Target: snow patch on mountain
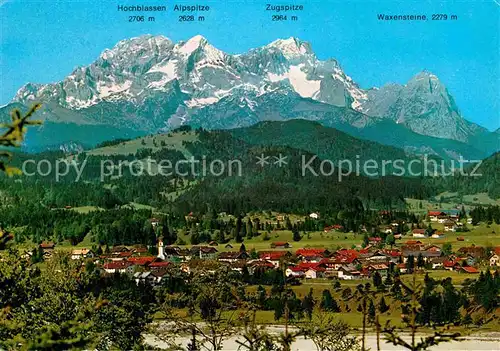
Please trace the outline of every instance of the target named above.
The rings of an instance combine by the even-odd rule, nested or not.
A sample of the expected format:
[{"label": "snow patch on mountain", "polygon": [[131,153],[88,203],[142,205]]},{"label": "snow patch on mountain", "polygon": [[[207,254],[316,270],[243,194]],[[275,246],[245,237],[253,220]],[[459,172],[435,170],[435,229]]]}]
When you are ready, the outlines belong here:
[{"label": "snow patch on mountain", "polygon": [[132,83],[131,81],[125,81],[125,82],[121,84],[117,84],[107,85],[106,84],[102,82],[98,82],[97,87],[97,91],[99,92],[99,96],[101,99],[109,96],[113,94],[122,92],[127,90],[131,87]]},{"label": "snow patch on mountain", "polygon": [[267,79],[271,82],[275,83],[288,79],[290,83],[293,88],[300,96],[310,98],[315,96],[318,92],[320,90],[321,80],[311,80],[307,78],[308,74],[304,70],[305,66],[306,65],[302,63],[298,65],[292,66],[291,65],[288,71],[282,74],[277,74],[270,72],[267,73]]},{"label": "snow patch on mountain", "polygon": [[303,97],[312,97],[319,91],[321,80],[307,80],[307,73],[302,70],[305,65],[301,64],[297,66],[291,66],[289,71],[288,78],[291,84],[296,92]]},{"label": "snow patch on mountain", "polygon": [[90,106],[94,105],[100,101],[97,96],[94,96],[90,99],[85,100],[81,99],[78,99],[72,96],[67,96],[65,100],[69,107],[73,108],[78,110],[90,107]]},{"label": "snow patch on mountain", "polygon": [[188,106],[190,108],[197,108],[202,107],[216,103],[220,100],[219,99],[214,97],[210,97],[208,98],[204,98],[192,99],[185,102],[186,106]]},{"label": "snow patch on mountain", "polygon": [[160,72],[166,75],[171,80],[175,79],[177,77],[176,73],[177,65],[178,60],[170,60],[165,63],[161,62],[163,63],[154,66],[147,72],[149,73]]},{"label": "snow patch on mountain", "polygon": [[150,69],[147,73],[154,73],[158,72],[163,75],[161,79],[153,82],[149,83],[147,87],[153,89],[160,89],[164,88],[167,83],[173,80],[178,78],[177,71],[177,66],[178,60],[170,60],[165,63],[158,64]]},{"label": "snow patch on mountain", "polygon": [[288,75],[286,74],[277,74],[270,72],[268,72],[267,75],[267,79],[271,81],[272,82],[276,82],[281,81],[285,79],[287,79]]}]

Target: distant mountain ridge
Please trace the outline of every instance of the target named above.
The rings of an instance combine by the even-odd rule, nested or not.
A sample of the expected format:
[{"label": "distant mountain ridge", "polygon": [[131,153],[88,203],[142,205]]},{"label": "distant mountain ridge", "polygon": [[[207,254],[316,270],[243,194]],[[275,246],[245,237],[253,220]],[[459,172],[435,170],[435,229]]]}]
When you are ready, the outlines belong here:
[{"label": "distant mountain ridge", "polygon": [[[68,130],[85,125],[114,129],[113,137],[127,137],[164,131],[185,124],[212,129],[223,129],[249,126],[263,120],[306,119],[343,130],[356,136],[384,143],[387,127],[394,128],[396,134],[404,127],[408,139],[398,146],[418,153],[429,152],[442,156],[443,149],[435,146],[437,138],[449,140],[448,155],[485,156],[499,149],[500,136],[464,119],[449,92],[434,74],[425,71],[418,74],[405,85],[387,85],[380,88],[362,89],[344,72],[338,62],[332,59],[323,61],[317,59],[310,44],[296,38],[282,39],[240,55],[230,55],[214,47],[203,37],[198,35],[188,40],[176,43],[162,36],[146,35],[121,41],[111,49],[104,50],[97,60],[89,66],[77,68],[61,82],[46,85],[29,83],[22,87],[13,99],[13,103],[28,106],[35,100],[44,103],[42,118],[49,123],[66,125]],[[54,144],[54,134],[47,126],[35,145]],[[57,135],[61,142],[84,142],[91,145],[104,140],[100,136],[93,140],[85,140]],[[6,116],[12,104],[0,109],[0,117]],[[427,140],[430,144],[422,145],[419,135],[433,137]]]}]

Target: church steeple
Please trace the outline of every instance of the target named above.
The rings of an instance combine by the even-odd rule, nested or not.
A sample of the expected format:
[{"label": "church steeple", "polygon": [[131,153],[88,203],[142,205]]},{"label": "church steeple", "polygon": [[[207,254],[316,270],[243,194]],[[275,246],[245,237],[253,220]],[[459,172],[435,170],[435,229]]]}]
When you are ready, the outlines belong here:
[{"label": "church steeple", "polygon": [[164,238],[160,237],[158,239],[158,253],[157,257],[163,260],[165,260],[164,250],[164,246],[163,239]]}]

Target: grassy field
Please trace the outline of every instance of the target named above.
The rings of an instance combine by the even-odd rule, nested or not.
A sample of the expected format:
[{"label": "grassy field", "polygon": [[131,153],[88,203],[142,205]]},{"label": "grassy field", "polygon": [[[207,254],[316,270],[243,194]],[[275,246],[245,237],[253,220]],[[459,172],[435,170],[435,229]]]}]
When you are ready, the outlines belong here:
[{"label": "grassy field", "polygon": [[464,202],[469,203],[473,203],[485,205],[500,205],[500,199],[496,199],[496,200],[490,198],[487,193],[480,193],[476,194],[470,195],[465,195],[463,196]]},{"label": "grassy field", "polygon": [[[484,223],[474,227],[470,225],[467,227],[471,230],[468,232],[444,232],[444,227],[442,224],[432,223],[433,228],[445,233],[443,237],[438,239],[429,238],[417,239],[425,243],[432,244],[441,245],[445,243],[451,243],[453,249],[455,250],[461,247],[474,245],[488,247],[500,246],[500,225],[496,224],[488,225]],[[463,237],[465,241],[458,241],[457,237]]]},{"label": "grassy field", "polygon": [[500,205],[500,199],[491,199],[487,193],[470,194],[461,196],[455,192],[443,192],[428,200],[423,200],[407,198],[405,200],[409,210],[415,213],[422,215],[426,214],[430,210],[449,210],[456,209],[460,210],[463,206],[468,211],[477,205]]},{"label": "grassy field", "polygon": [[105,209],[99,207],[93,206],[82,206],[80,207],[73,207],[70,209],[69,210],[75,211],[82,214],[86,214],[90,212],[97,211],[101,211]]},{"label": "grassy field", "polygon": [[160,134],[152,136],[148,136],[120,143],[120,144],[98,148],[88,152],[89,155],[98,156],[123,155],[134,154],[140,149],[151,149],[154,151],[158,151],[162,149],[168,149],[177,150],[183,153],[187,157],[191,157],[191,155],[184,146],[182,142],[194,142],[198,139],[194,131],[182,133],[176,133]]},{"label": "grassy field", "polygon": [[[298,242],[294,242],[292,239],[293,236],[291,231],[288,230],[272,231],[269,240],[264,240],[264,233],[251,239],[245,238],[244,242],[245,246],[248,251],[254,249],[258,251],[264,251],[271,250],[271,242],[286,241],[292,246],[289,250],[293,251],[299,248],[309,247],[314,248],[326,248],[334,251],[341,247],[350,248],[354,245],[361,245],[364,236],[360,234],[333,232],[334,233],[314,232],[310,232],[306,235],[300,234],[304,237]],[[241,244],[231,241],[230,243],[233,247],[233,249],[223,247],[226,245],[218,245],[217,250],[220,251],[233,251],[238,249]],[[185,242],[189,243],[190,235],[181,235],[180,236]]]},{"label": "grassy field", "polygon": [[[244,238],[244,243],[247,250],[254,249],[258,251],[273,250],[270,243],[280,241],[286,241],[292,246],[289,250],[294,251],[299,248],[324,248],[335,250],[340,247],[345,248],[360,247],[364,234],[333,232],[324,233],[323,231],[309,232],[305,235],[301,232],[302,238],[299,242],[294,242],[292,232],[288,230],[278,230],[270,233],[269,240],[264,240],[264,233],[251,239]],[[446,243],[451,243],[453,249],[455,250],[461,247],[474,245],[488,247],[500,246],[500,225],[496,224],[489,225],[481,224],[475,227],[469,225],[470,232],[446,232],[443,237],[438,239],[430,238],[419,238],[417,239],[427,244],[435,244],[440,246]],[[225,248],[225,245],[217,245],[217,251],[233,251],[238,249],[241,244],[231,241],[229,242],[234,248]],[[396,241],[396,248],[408,240],[416,240],[410,235],[406,235],[400,240]],[[180,233],[179,238],[186,242],[189,248],[190,235]],[[432,223],[432,227],[444,233],[444,228],[442,224]],[[465,241],[458,241],[457,237],[463,237]]]}]

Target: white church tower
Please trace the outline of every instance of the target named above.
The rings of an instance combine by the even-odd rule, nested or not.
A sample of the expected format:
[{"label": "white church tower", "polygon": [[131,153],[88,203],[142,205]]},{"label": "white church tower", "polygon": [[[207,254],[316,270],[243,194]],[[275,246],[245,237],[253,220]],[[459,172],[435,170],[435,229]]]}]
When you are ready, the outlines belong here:
[{"label": "white church tower", "polygon": [[163,260],[165,260],[164,249],[164,244],[161,236],[158,240],[158,253],[157,257]]}]

